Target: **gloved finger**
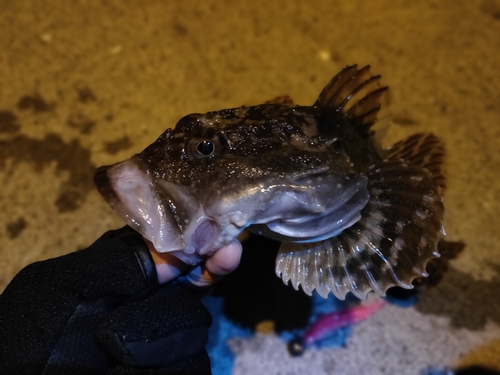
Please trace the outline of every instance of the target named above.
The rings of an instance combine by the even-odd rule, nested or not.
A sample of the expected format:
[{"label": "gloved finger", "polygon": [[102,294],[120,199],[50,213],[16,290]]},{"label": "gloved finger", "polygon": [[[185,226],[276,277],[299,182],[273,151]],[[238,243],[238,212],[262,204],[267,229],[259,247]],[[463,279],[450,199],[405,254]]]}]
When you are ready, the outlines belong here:
[{"label": "gloved finger", "polygon": [[208,329],[211,323],[211,316],[200,300],[199,296],[174,283],[168,283],[152,296],[144,300],[131,302],[116,309],[104,323],[99,328],[96,335],[99,341],[120,364],[133,367],[167,367],[192,357],[203,351],[208,339]]},{"label": "gloved finger", "polygon": [[212,373],[210,368],[211,366],[209,357],[206,351],[203,351],[192,357],[177,363],[171,366],[159,368],[150,368],[132,367],[125,365],[119,366],[113,369],[108,375],[207,375]]},{"label": "gloved finger", "polygon": [[240,262],[242,253],[242,245],[238,240],[230,244],[223,247],[215,252],[211,257],[207,259],[205,263],[196,267],[185,276],[185,280],[198,287],[204,287],[213,284],[223,276],[229,274],[237,268]]}]

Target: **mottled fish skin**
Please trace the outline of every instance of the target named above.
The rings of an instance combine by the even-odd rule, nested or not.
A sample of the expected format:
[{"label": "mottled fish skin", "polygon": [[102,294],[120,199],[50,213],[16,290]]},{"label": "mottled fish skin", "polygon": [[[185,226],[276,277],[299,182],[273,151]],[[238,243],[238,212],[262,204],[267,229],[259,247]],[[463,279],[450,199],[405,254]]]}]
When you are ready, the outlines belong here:
[{"label": "mottled fish skin", "polygon": [[295,106],[288,100],[186,116],[142,152],[123,162],[98,169],[95,176],[96,186],[108,203],[125,221],[153,243],[159,252],[171,252],[185,262],[196,265],[222,246],[231,242],[245,229],[283,241],[277,260],[277,274],[309,294],[315,289],[325,298],[330,291],[340,299],[350,291],[362,299],[371,289],[383,296],[389,286],[397,285],[410,288],[413,278],[424,276],[427,262],[438,255],[436,249],[440,234],[444,207],[441,202],[445,181],[441,169],[445,151],[440,141],[432,135],[416,135],[386,151],[379,152],[371,130],[387,88],[379,85],[380,76],[371,76],[368,66],[361,69],[354,65],[345,68],[330,81],[313,106]]}]

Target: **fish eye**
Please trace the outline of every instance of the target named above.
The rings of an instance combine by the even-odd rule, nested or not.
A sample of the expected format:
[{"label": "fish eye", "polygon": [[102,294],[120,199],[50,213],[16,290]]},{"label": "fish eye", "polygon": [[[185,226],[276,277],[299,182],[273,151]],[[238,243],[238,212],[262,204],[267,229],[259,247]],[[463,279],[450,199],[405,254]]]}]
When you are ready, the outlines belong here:
[{"label": "fish eye", "polygon": [[228,143],[223,134],[218,134],[207,132],[201,137],[188,137],[186,140],[185,150],[188,160],[205,159],[211,159],[223,153],[225,149],[228,149]]},{"label": "fish eye", "polygon": [[205,140],[198,142],[196,146],[196,149],[199,154],[203,156],[208,156],[212,155],[215,151],[215,146],[213,142],[209,140]]}]

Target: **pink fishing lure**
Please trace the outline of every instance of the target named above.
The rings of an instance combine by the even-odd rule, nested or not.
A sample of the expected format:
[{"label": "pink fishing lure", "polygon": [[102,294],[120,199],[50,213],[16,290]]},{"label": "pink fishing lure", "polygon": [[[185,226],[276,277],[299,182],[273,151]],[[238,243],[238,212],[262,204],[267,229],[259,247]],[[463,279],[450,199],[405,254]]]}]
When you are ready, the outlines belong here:
[{"label": "pink fishing lure", "polygon": [[325,336],[327,334],[334,330],[366,319],[379,310],[387,303],[381,300],[372,303],[360,305],[326,314],[318,318],[306,332],[303,337],[303,341],[305,345],[309,345]]},{"label": "pink fishing lure", "polygon": [[374,302],[356,306],[336,311],[320,316],[307,330],[302,337],[292,339],[288,344],[288,350],[292,356],[300,356],[304,351],[306,347],[322,339],[335,330],[366,319],[381,309],[387,302],[380,300]]}]

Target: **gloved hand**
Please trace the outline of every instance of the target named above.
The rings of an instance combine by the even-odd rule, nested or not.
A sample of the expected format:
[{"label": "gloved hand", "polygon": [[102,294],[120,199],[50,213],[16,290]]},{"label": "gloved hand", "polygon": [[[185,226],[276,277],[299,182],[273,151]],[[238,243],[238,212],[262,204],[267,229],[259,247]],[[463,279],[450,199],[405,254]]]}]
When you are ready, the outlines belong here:
[{"label": "gloved hand", "polygon": [[200,301],[201,294],[188,285],[207,285],[237,267],[241,253],[241,245],[233,244],[216,252],[205,264],[185,274],[186,265],[166,254],[157,253],[151,244],[130,228],[126,227],[105,234],[87,249],[27,266],[11,282],[0,297],[0,374],[152,374],[210,374],[210,361],[204,348],[207,342],[211,316]]}]

